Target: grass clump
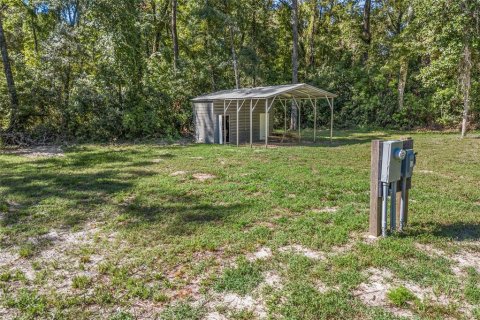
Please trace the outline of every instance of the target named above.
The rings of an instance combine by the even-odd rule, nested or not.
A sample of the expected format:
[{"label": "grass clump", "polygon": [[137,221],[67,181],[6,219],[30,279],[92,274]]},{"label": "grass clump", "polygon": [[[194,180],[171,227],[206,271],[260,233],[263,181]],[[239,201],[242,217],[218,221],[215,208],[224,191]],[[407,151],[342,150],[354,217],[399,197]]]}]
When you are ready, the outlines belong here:
[{"label": "grass clump", "polygon": [[411,302],[417,301],[418,299],[412,292],[403,286],[401,286],[396,288],[392,289],[387,292],[387,296],[390,302],[394,305],[400,307],[405,307]]},{"label": "grass clump", "polygon": [[244,295],[256,288],[260,283],[263,279],[260,268],[252,263],[249,262],[244,259],[239,259],[238,264],[236,268],[230,268],[225,270],[223,274],[218,280],[215,287],[216,291],[229,291]]},{"label": "grass clump", "polygon": [[73,278],[72,283],[72,287],[76,289],[86,289],[91,283],[91,279],[86,276],[82,275],[81,276],[77,276]]},{"label": "grass clump", "polygon": [[180,303],[171,306],[165,309],[162,313],[159,318],[161,320],[198,320],[202,319],[205,315],[205,309],[201,308],[194,307],[186,303]]},{"label": "grass clump", "polygon": [[15,308],[19,310],[23,314],[22,318],[27,319],[35,319],[39,318],[46,313],[47,305],[47,300],[44,296],[40,295],[35,291],[31,291],[26,289],[21,289],[16,297],[7,297],[5,301],[6,306],[10,308]]}]

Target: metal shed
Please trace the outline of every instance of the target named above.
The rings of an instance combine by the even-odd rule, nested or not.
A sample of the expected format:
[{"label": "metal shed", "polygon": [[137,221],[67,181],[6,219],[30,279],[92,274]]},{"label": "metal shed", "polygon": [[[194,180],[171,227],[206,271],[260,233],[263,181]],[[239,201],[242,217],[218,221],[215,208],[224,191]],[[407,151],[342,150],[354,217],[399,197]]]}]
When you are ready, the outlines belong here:
[{"label": "metal shed", "polygon": [[[268,147],[268,139],[273,130],[273,123],[270,118],[274,104],[283,106],[285,117],[285,132],[287,128],[287,104],[290,102],[298,107],[298,123],[300,123],[302,110],[300,102],[305,102],[314,108],[314,141],[316,137],[317,100],[326,99],[331,110],[330,137],[333,138],[333,105],[336,95],[307,84],[296,84],[226,90],[200,96],[192,99],[194,115],[195,135],[196,143],[214,143],[221,144],[234,143],[239,144],[249,142],[251,146],[255,141],[264,141]],[[299,125],[299,138],[301,133]]]}]

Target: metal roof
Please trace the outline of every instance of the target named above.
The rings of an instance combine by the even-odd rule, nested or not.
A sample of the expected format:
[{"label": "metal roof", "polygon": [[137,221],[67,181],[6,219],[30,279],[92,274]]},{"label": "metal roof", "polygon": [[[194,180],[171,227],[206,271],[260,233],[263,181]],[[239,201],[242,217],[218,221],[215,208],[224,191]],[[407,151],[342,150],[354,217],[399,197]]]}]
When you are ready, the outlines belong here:
[{"label": "metal roof", "polygon": [[234,100],[257,99],[264,99],[276,97],[284,98],[288,99],[293,98],[332,98],[337,97],[337,95],[304,83],[295,84],[262,87],[227,90],[220,91],[213,93],[199,96],[191,100],[194,102],[220,100]]}]

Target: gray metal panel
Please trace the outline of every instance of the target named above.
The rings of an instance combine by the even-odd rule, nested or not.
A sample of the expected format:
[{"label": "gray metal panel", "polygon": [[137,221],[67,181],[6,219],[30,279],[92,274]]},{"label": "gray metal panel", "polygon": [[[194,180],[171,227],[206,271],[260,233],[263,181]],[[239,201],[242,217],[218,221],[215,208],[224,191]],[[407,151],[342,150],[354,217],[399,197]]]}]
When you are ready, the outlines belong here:
[{"label": "gray metal panel", "polygon": [[214,143],[214,136],[215,130],[214,126],[214,122],[213,103],[200,103],[198,102],[193,104],[194,111],[195,137],[195,141],[198,143]]},{"label": "gray metal panel", "polygon": [[395,181],[399,181],[401,177],[401,173],[402,159],[400,159],[396,156],[399,151],[403,149],[403,141],[385,141],[383,144],[382,167],[381,174],[381,181],[386,183],[390,183]]}]

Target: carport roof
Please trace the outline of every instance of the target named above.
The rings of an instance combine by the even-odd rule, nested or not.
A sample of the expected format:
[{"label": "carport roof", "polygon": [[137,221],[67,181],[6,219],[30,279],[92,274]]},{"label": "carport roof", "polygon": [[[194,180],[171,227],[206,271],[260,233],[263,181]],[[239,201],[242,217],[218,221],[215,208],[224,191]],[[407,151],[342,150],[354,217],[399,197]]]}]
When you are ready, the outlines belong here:
[{"label": "carport roof", "polygon": [[262,99],[266,99],[276,97],[288,99],[295,98],[301,99],[310,98],[335,98],[337,95],[304,83],[296,84],[270,86],[266,87],[246,88],[220,91],[213,93],[199,96],[191,100],[197,102],[219,100],[239,100]]}]

